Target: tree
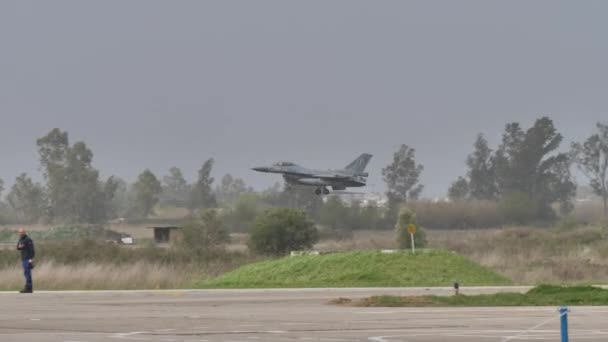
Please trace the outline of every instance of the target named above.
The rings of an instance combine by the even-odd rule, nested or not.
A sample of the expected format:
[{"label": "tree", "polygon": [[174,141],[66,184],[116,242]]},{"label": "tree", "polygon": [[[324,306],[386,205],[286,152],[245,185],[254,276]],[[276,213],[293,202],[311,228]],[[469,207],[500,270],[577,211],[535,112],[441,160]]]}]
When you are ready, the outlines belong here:
[{"label": "tree", "polygon": [[192,212],[197,209],[212,208],[217,206],[216,198],[211,186],[214,180],[210,175],[215,161],[212,158],[205,161],[198,173],[198,179],[193,188],[191,194],[189,207]]},{"label": "tree", "polygon": [[[483,134],[479,134],[474,144],[474,152],[468,156],[466,163],[469,169],[468,172],[468,190],[471,197],[475,199],[488,200],[496,199],[497,195],[496,178],[494,172],[494,168],[492,164],[492,150],[488,147],[488,143]],[[461,180],[459,185],[463,185]]]},{"label": "tree", "polygon": [[196,252],[200,255],[204,255],[212,251],[221,250],[224,246],[224,244],[230,241],[230,236],[228,231],[223,223],[220,219],[216,210],[210,209],[202,212],[194,219],[185,224],[182,228],[182,242],[185,247]]},{"label": "tree", "polygon": [[112,177],[112,181],[115,187],[114,195],[109,202],[107,209],[109,213],[109,217],[123,217],[127,216],[130,208],[136,200],[134,195],[130,198],[129,188],[128,184],[124,180],[117,177]]},{"label": "tree", "polygon": [[453,182],[448,191],[448,197],[452,200],[462,200],[466,199],[469,195],[470,191],[469,186],[469,182],[465,178],[461,176],[457,180]]},{"label": "tree", "polygon": [[134,187],[136,195],[137,206],[138,212],[141,217],[146,218],[152,211],[153,207],[157,204],[159,200],[158,196],[162,191],[161,183],[150,170],[147,169],[139,175]]},{"label": "tree", "polygon": [[608,125],[597,122],[596,126],[598,133],[593,134],[583,143],[572,143],[572,156],[579,169],[590,181],[590,185],[596,195],[601,196],[603,203],[603,210],[604,218],[608,218],[608,164]]},{"label": "tree", "polygon": [[112,218],[116,218],[118,213],[117,209],[114,205],[114,199],[118,190],[121,186],[121,180],[116,177],[111,176],[104,182],[100,182],[100,188],[103,190],[100,192],[96,192],[103,197],[95,202],[103,205],[97,208],[96,213],[97,211],[98,218],[93,220],[92,222],[99,222],[106,221]]},{"label": "tree", "polygon": [[383,178],[387,185],[388,210],[386,212],[384,218],[384,225],[389,228],[394,224],[400,205],[408,201],[417,199],[422,191],[423,185],[419,184],[419,177],[423,169],[422,165],[416,163],[415,156],[415,150],[404,144],[400,148],[394,155],[393,162],[382,170]]},{"label": "tree", "polygon": [[499,196],[503,197],[515,192],[526,194],[533,202],[537,211],[535,216],[542,219],[550,219],[556,216],[550,204],[560,203],[562,212],[566,212],[572,208],[572,199],[575,194],[576,188],[570,173],[570,157],[565,153],[553,153],[559,146],[563,138],[556,130],[551,120],[545,116],[536,120],[535,124],[525,132],[521,128],[517,122],[506,125],[502,143],[496,152],[492,161],[495,169],[496,181]]},{"label": "tree", "polygon": [[0,202],[2,199],[2,193],[4,190],[4,182],[0,177]]},{"label": "tree", "polygon": [[69,196],[71,180],[68,179],[67,162],[67,157],[70,147],[67,132],[63,132],[56,128],[43,137],[37,140],[37,145],[39,149],[40,161],[44,177],[47,183],[46,188],[50,206],[52,211],[51,215],[62,218],[69,216],[72,205]]},{"label": "tree", "polygon": [[319,237],[317,229],[312,221],[308,220],[303,211],[286,208],[274,208],[267,210],[256,219],[252,228],[248,245],[251,250],[258,253],[277,256],[284,255],[293,250],[300,250],[312,247]]},{"label": "tree", "polygon": [[108,199],[113,197],[113,193],[107,192],[115,189],[110,178],[107,182],[99,181],[99,172],[92,167],[93,152],[82,142],[77,142],[70,147],[68,133],[55,128],[45,136],[37,140],[41,165],[45,179],[47,183],[46,187],[50,208],[49,212],[51,219],[72,222],[82,222],[95,223],[105,221],[108,215],[104,211]]},{"label": "tree", "polygon": [[253,189],[246,186],[246,184],[241,178],[235,177],[229,174],[227,174],[222,177],[220,184],[216,190],[217,196],[219,201],[227,204],[232,205],[242,193],[253,192]]},{"label": "tree", "polygon": [[30,223],[34,223],[40,220],[45,214],[47,204],[44,191],[41,185],[37,183],[33,183],[31,179],[24,172],[21,175],[17,177],[12,187],[10,192],[7,196],[8,203],[15,213],[19,222]]},{"label": "tree", "polygon": [[180,208],[187,207],[190,188],[180,169],[176,167],[171,167],[169,170],[169,174],[163,177],[163,189],[160,201],[161,203]]},{"label": "tree", "polygon": [[410,199],[417,199],[423,189],[423,185],[419,184],[419,176],[423,169],[422,164],[416,164],[415,155],[415,149],[403,144],[400,148],[394,155],[393,162],[382,170],[384,180],[387,184],[388,190],[387,195],[389,199],[399,202],[406,202]]}]

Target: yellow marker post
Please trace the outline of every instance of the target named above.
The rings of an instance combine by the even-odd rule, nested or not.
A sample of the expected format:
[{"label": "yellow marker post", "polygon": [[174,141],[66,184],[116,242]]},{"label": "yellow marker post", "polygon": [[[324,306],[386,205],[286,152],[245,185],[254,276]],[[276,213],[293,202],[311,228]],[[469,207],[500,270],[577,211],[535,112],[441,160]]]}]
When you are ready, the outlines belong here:
[{"label": "yellow marker post", "polygon": [[409,224],[407,227],[407,229],[410,234],[411,239],[412,253],[415,254],[415,248],[414,235],[416,232],[416,225],[414,224]]}]

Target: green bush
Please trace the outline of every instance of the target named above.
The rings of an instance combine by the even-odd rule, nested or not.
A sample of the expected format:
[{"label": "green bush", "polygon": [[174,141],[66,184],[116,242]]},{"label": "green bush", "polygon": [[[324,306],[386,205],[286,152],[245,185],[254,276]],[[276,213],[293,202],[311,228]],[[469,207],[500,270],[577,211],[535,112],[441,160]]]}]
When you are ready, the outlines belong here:
[{"label": "green bush", "polygon": [[181,244],[188,249],[193,251],[197,251],[203,254],[214,250],[223,249],[225,243],[230,242],[230,235],[224,224],[220,219],[216,210],[211,209],[202,212],[199,216],[183,225],[181,230],[182,234]]},{"label": "green bush", "polygon": [[[412,224],[416,225],[416,214],[411,210],[407,208],[402,208],[399,213],[397,222],[395,226],[396,232],[397,243],[399,248],[403,249],[407,249],[411,248],[411,236],[408,230],[408,225]],[[414,239],[415,247],[420,248],[424,248],[427,244],[426,233],[424,229],[417,226],[416,228],[416,232],[414,235]]]},{"label": "green bush", "polygon": [[319,238],[319,233],[313,222],[307,219],[304,212],[298,210],[286,208],[275,208],[267,210],[256,218],[250,233],[250,238],[248,242],[248,247],[253,251],[261,254],[274,255],[284,255],[293,250],[299,250],[311,248]]}]

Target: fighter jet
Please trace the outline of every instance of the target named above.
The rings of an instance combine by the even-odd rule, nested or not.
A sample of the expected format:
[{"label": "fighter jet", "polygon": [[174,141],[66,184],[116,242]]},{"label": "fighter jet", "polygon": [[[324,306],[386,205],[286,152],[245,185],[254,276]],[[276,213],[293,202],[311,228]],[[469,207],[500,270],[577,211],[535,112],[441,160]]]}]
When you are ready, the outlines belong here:
[{"label": "fighter jet", "polygon": [[276,163],[271,166],[254,167],[253,170],[261,172],[282,174],[284,179],[288,184],[295,185],[303,185],[316,187],[315,192],[318,195],[325,194],[326,196],[330,192],[327,187],[331,187],[334,190],[344,190],[348,187],[361,187],[366,185],[368,173],[364,171],[372,156],[371,154],[364,153],[348,165],[343,169],[322,171],[305,168],[294,163],[285,161]]}]

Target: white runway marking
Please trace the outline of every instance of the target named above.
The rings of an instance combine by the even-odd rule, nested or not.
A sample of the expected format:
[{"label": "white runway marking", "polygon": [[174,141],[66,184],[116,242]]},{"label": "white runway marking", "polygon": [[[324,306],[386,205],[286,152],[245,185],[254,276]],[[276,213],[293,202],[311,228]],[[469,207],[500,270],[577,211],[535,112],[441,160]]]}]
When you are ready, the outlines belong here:
[{"label": "white runway marking", "polygon": [[[494,313],[500,311],[494,308],[463,308],[441,309],[430,308],[426,310],[418,309],[405,309],[393,310],[373,311],[369,311],[361,310],[353,311],[353,313],[358,314],[388,314],[411,313],[423,313],[427,314],[438,313],[454,313],[458,312],[477,313]],[[555,312],[555,308],[548,308],[540,307],[538,308],[510,308],[509,311],[518,312]],[[594,312],[608,312],[608,311],[604,311],[588,310]]]},{"label": "white runway marking", "polygon": [[121,339],[130,340],[149,340],[149,338],[145,338],[131,337],[134,336],[149,333],[145,331],[139,331],[137,332],[123,333],[119,333],[108,336],[111,338]]}]

